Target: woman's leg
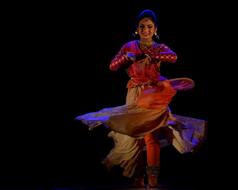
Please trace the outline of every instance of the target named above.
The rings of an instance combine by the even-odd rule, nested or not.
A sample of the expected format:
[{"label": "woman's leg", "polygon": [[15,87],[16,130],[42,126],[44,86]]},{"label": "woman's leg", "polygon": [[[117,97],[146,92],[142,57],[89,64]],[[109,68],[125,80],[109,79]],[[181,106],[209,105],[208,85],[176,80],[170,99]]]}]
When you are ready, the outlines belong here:
[{"label": "woman's leg", "polygon": [[147,154],[147,162],[148,166],[159,166],[160,160],[160,149],[159,142],[157,142],[153,135],[154,134],[146,134],[144,138],[146,146]]},{"label": "woman's leg", "polygon": [[158,141],[156,141],[155,136],[154,138],[153,134],[146,134],[144,138],[146,146],[147,162],[147,169],[148,183],[150,187],[154,187],[158,186],[158,180],[160,161],[160,146]]}]

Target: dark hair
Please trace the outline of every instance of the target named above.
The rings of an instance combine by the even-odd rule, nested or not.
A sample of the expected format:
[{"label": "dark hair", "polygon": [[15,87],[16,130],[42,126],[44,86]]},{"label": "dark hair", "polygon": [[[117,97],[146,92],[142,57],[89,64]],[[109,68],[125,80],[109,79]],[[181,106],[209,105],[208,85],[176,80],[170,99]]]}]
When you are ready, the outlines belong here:
[{"label": "dark hair", "polygon": [[157,18],[155,14],[152,10],[148,9],[144,10],[137,16],[136,22],[136,25],[137,27],[141,19],[142,20],[144,18],[150,18],[157,28],[158,26]]}]

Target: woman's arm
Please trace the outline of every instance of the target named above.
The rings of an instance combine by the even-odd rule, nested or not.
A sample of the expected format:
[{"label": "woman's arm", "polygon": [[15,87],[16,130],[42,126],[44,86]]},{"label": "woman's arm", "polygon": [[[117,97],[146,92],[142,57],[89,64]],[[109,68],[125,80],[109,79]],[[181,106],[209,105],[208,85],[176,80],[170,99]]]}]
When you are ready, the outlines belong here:
[{"label": "woman's arm", "polygon": [[124,66],[130,63],[131,61],[127,56],[126,54],[122,54],[119,52],[114,58],[111,62],[109,66],[110,70],[115,71],[116,71],[123,66]]},{"label": "woman's arm", "polygon": [[115,71],[116,71],[120,68],[126,68],[130,66],[133,62],[135,59],[135,55],[133,53],[129,53],[129,52],[125,50],[128,49],[128,44],[125,44],[116,55],[112,60],[109,66],[110,70]]},{"label": "woman's arm", "polygon": [[175,52],[173,51],[167,46],[163,44],[162,44],[153,52],[151,52],[152,56],[151,54],[152,59],[156,60],[157,62],[160,61],[164,62],[175,63],[177,59],[177,56]]}]

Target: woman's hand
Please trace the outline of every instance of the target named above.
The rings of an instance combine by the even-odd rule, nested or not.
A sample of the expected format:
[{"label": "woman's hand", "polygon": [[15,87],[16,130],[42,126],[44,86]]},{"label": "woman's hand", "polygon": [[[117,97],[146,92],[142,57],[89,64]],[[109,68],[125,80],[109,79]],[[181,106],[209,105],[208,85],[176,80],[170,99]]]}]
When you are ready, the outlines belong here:
[{"label": "woman's hand", "polygon": [[142,54],[136,55],[136,54],[132,52],[129,52],[128,51],[127,56],[131,61],[135,61],[139,63],[145,63],[143,62],[149,63],[151,61],[151,57],[147,54]]},{"label": "woman's hand", "polygon": [[140,64],[144,64],[142,65],[149,64],[150,64],[150,60],[147,56],[146,58],[138,60],[137,63]]},{"label": "woman's hand", "polygon": [[136,59],[136,54],[132,52],[129,52],[128,51],[127,56],[129,59],[130,60],[134,62]]},{"label": "woman's hand", "polygon": [[151,60],[151,57],[147,54],[140,54],[142,55],[138,55],[137,58],[137,63],[142,64],[150,64]]}]

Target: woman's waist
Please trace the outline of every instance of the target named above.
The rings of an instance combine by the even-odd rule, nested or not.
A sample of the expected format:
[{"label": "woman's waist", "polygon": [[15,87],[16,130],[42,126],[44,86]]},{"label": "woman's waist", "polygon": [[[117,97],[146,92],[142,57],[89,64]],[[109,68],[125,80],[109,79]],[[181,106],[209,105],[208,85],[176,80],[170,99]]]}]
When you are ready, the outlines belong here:
[{"label": "woman's waist", "polygon": [[159,81],[159,78],[150,79],[146,78],[143,78],[131,77],[131,79],[129,80],[127,84],[127,88],[132,88],[138,86],[146,87],[153,86],[157,85]]}]

